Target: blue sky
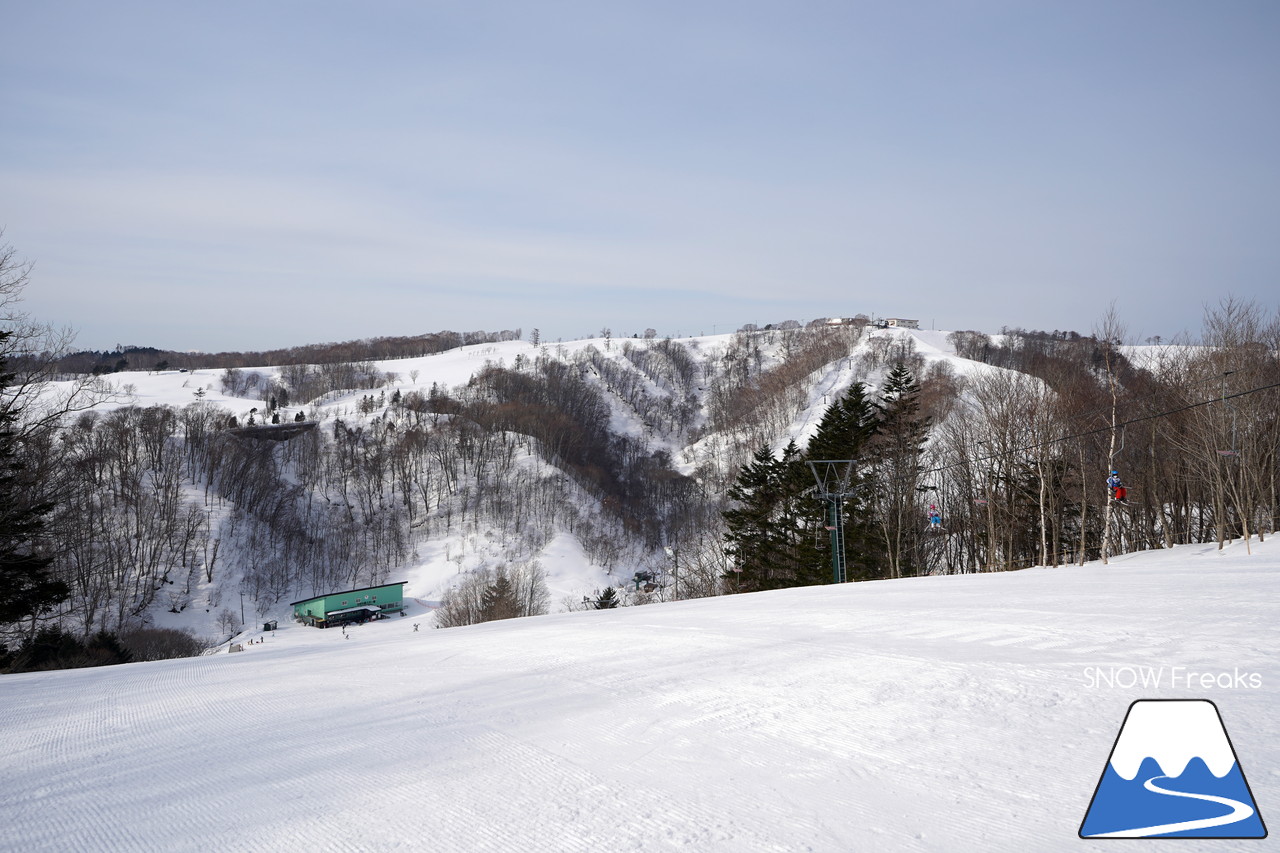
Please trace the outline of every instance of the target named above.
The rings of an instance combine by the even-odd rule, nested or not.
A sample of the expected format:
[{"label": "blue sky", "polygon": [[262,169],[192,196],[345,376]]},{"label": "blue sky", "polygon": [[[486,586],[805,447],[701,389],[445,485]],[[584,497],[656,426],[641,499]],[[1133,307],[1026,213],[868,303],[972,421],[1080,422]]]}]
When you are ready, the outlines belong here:
[{"label": "blue sky", "polygon": [[1280,281],[1280,5],[1269,0],[1008,2],[328,2],[44,2],[6,4],[0,70],[0,221],[7,242],[36,264],[25,306],[34,316],[78,330],[78,345],[98,350],[119,343],[202,350],[249,349],[450,329],[540,328],[546,338],[656,330],[661,334],[725,331],[745,324],[859,313],[919,318],[925,327],[997,330],[1003,325],[1088,332],[1112,303],[1134,338],[1198,331],[1204,307],[1228,293],[1276,308]]}]

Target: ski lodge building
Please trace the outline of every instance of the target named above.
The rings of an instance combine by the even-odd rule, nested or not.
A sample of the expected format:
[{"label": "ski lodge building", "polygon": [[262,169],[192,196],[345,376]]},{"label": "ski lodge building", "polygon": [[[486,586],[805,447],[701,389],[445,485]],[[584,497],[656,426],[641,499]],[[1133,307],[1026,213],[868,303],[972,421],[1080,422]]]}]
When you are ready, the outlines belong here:
[{"label": "ski lodge building", "polygon": [[887,317],[872,320],[864,314],[860,314],[851,318],[839,317],[828,318],[824,324],[828,326],[859,326],[872,325],[876,328],[884,329],[889,328],[919,329],[919,321],[915,319]]},{"label": "ski lodge building", "polygon": [[382,617],[394,612],[403,612],[403,588],[406,582],[394,582],[382,585],[326,594],[291,603],[295,620],[319,628],[335,627],[350,622],[359,622]]},{"label": "ski lodge building", "polygon": [[875,327],[883,329],[892,328],[919,329],[919,321],[914,319],[885,317],[879,319],[874,322]]}]

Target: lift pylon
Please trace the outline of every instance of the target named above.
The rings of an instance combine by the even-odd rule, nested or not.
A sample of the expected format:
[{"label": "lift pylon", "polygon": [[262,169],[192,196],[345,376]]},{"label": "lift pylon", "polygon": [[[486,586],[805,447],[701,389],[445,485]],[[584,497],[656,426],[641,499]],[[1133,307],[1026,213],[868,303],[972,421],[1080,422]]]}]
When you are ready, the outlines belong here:
[{"label": "lift pylon", "polygon": [[826,526],[830,536],[830,548],[832,557],[833,583],[847,582],[846,564],[844,550],[843,515],[843,500],[855,493],[857,486],[853,482],[856,460],[812,460],[807,462],[815,478],[817,496],[829,503]]}]

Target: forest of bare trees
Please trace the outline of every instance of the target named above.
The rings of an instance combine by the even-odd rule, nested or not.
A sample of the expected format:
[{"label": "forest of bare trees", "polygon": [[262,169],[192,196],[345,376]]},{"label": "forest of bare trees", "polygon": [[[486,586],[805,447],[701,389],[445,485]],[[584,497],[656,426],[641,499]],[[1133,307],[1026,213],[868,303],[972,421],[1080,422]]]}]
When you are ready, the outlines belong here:
[{"label": "forest of bare trees", "polygon": [[444,331],[414,336],[385,337],[298,346],[262,351],[208,353],[167,350],[147,346],[119,345],[108,351],[52,352],[51,368],[60,375],[104,374],[127,370],[178,369],[211,369],[303,365],[310,366],[378,360],[410,358],[442,352],[464,346],[520,339],[521,329],[496,332],[474,331],[464,333]]},{"label": "forest of bare trees", "polygon": [[[928,399],[929,378],[922,380],[922,409],[930,415],[930,438],[917,464],[918,480],[912,493],[894,492],[891,479],[869,485],[896,514],[905,503],[907,515],[920,520],[931,502],[943,508],[948,534],[937,537],[917,521],[911,543],[921,571],[974,571],[1076,563],[1130,551],[1270,534],[1276,519],[1277,449],[1280,445],[1280,319],[1255,306],[1227,300],[1207,313],[1204,338],[1195,345],[1179,344],[1132,349],[1122,345],[1123,330],[1112,316],[1094,336],[1014,332],[995,338],[975,332],[956,332],[950,337],[958,353],[1003,369],[971,373],[964,381],[945,380],[953,389]],[[1111,502],[1104,480],[1115,469],[1129,488],[1126,503]]]},{"label": "forest of bare trees", "polygon": [[[787,324],[739,332],[718,345],[645,336],[567,350],[544,343],[510,365],[486,363],[465,385],[404,392],[369,360],[377,348],[349,348],[348,358],[291,363],[271,373],[252,370],[266,361],[227,359],[221,381],[228,394],[262,401],[262,415],[287,407],[308,425],[286,435],[236,427],[232,413],[200,398],[183,407],[55,408],[23,440],[26,469],[40,482],[57,485],[37,543],[70,596],[26,625],[53,620],[85,634],[144,626],[156,608],[224,613],[243,600],[254,614],[317,591],[378,584],[419,558],[425,545],[447,539],[463,576],[442,609],[441,625],[547,611],[540,551],[559,531],[573,535],[594,564],[618,576],[629,603],[831,580],[827,522],[805,460],[854,459],[857,496],[845,505],[850,580],[1064,565],[1134,550],[1269,534],[1274,530],[1280,433],[1280,320],[1257,306],[1228,300],[1209,311],[1197,342],[1132,348],[1114,315],[1093,332],[954,332],[949,341],[973,369],[917,352],[909,335],[845,326]],[[811,404],[816,383],[836,378],[814,446],[781,449]],[[1110,502],[1104,480],[1117,469],[1130,489],[1125,505]],[[336,411],[319,406],[358,391],[359,404]],[[465,543],[481,540],[484,550],[463,573]],[[928,529],[928,506],[940,507],[946,533]],[[50,376],[74,362],[46,360]]]}]

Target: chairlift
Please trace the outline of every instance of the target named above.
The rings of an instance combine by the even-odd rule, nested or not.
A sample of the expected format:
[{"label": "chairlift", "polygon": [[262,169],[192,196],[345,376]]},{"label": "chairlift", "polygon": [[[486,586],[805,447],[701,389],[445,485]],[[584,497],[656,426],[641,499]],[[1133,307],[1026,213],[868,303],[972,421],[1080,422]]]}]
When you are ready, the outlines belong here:
[{"label": "chairlift", "polygon": [[936,505],[930,505],[928,516],[929,523],[926,532],[930,534],[944,534],[948,532],[946,528],[942,526],[941,521],[942,516],[941,511]]}]

